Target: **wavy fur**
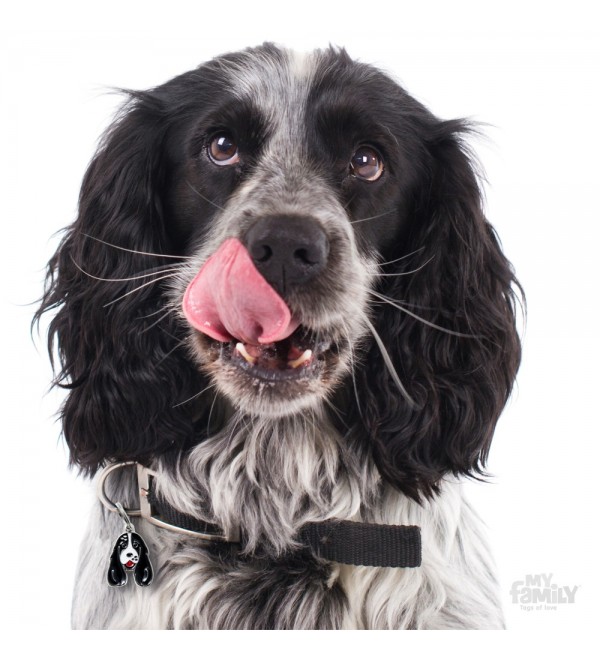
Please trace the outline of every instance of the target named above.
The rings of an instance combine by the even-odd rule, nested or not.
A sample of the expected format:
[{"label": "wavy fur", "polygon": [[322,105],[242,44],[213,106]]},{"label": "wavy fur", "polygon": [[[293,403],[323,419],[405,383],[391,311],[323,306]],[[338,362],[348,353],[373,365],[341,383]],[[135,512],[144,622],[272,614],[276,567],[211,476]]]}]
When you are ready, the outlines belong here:
[{"label": "wavy fur", "polygon": [[[277,628],[491,628],[503,626],[492,563],[477,517],[463,498],[457,476],[482,476],[496,422],[510,394],[520,360],[520,345],[515,326],[518,283],[485,216],[474,162],[464,141],[471,129],[466,122],[439,120],[383,73],[333,48],[303,56],[268,45],[224,56],[146,92],[134,92],[103,139],[83,179],[77,220],[70,226],[49,265],[46,291],[36,318],[53,309],[48,350],[57,345],[60,365],[55,382],[68,389],[61,416],[72,463],[91,476],[109,461],[136,460],[159,469],[161,494],[182,511],[228,526],[241,525],[245,542],[241,555],[140,523],[157,571],[154,583],[146,589],[110,589],[103,583],[108,545],[118,535],[120,522],[98,505],[92,513],[74,600],[74,627]],[[286,290],[286,302],[318,342],[326,338],[337,350],[325,352],[319,378],[256,388],[216,345],[190,328],[180,310],[185,286],[226,237],[244,238],[256,219],[275,214],[282,218],[308,214],[325,234],[330,247],[327,266],[314,281]],[[333,517],[374,522],[422,525],[424,562],[419,570],[341,566],[323,561],[299,547],[295,534],[303,523]],[[375,145],[386,165],[381,181],[366,183],[347,173],[351,151],[365,143]],[[207,140],[225,127],[238,138],[243,159],[238,167],[216,167],[206,156]],[[134,475],[124,474],[111,485],[116,496],[130,502],[136,493]]]}]

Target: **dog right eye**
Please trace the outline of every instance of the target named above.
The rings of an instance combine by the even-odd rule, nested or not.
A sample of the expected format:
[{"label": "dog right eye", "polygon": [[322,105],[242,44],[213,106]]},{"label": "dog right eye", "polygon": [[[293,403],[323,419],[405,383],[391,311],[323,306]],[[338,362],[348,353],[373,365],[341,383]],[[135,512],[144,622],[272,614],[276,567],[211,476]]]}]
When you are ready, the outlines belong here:
[{"label": "dog right eye", "polygon": [[376,149],[368,145],[363,145],[356,150],[350,161],[350,171],[352,175],[365,181],[372,182],[380,178],[384,170],[384,163],[382,158]]},{"label": "dog right eye", "polygon": [[239,157],[238,146],[235,140],[231,134],[227,132],[221,132],[212,136],[209,142],[207,151],[209,157],[212,162],[219,166],[232,165],[239,162]]}]

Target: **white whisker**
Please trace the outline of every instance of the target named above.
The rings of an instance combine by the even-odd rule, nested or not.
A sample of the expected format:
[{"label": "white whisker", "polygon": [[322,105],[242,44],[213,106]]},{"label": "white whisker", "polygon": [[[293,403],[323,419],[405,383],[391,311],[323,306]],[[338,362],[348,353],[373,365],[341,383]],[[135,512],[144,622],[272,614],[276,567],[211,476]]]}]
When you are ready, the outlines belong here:
[{"label": "white whisker", "polygon": [[177,336],[174,335],[163,327],[159,326],[158,329],[160,329],[163,333],[167,335],[177,342],[182,343],[186,343],[187,339],[180,340]]},{"label": "white whisker", "polygon": [[422,247],[414,251],[396,259],[378,264],[381,268],[381,266],[386,266],[401,261],[410,257],[424,250],[425,246]]},{"label": "white whisker", "polygon": [[186,183],[194,193],[204,200],[218,209],[222,211],[226,210],[225,209],[217,204],[213,201],[203,195],[187,180],[186,179]]},{"label": "white whisker", "polygon": [[205,392],[217,386],[216,385],[215,383],[210,383],[210,384],[199,392],[197,393],[185,400],[172,406],[174,408],[184,405],[195,399],[199,397]]},{"label": "white whisker", "polygon": [[460,337],[474,339],[481,339],[481,335],[473,335],[447,329],[423,318],[398,304],[396,301],[382,294],[372,291],[371,293],[380,300],[394,307],[412,317],[420,321],[426,325],[448,334]]},{"label": "white whisker", "polygon": [[348,343],[350,354],[350,361],[351,377],[352,377],[354,393],[357,405],[359,416],[363,418],[358,392],[358,386],[357,386],[355,373],[356,371],[356,362],[353,344],[351,340],[350,334],[346,324],[342,322],[342,327]]},{"label": "white whisker", "polygon": [[[160,365],[160,364],[171,356],[173,352],[174,352],[179,348],[185,344],[187,343],[187,339],[183,339],[183,340],[178,341],[172,349],[167,352],[156,364],[156,366]],[[173,336],[169,334],[171,333],[166,333],[170,336]]]},{"label": "white whisker", "polygon": [[149,282],[147,282],[137,287],[117,298],[103,305],[103,307],[107,307],[140,290],[143,288],[156,283],[157,282],[174,276],[175,273],[171,273],[169,274],[160,276]]},{"label": "white whisker", "polygon": [[344,206],[344,210],[347,210],[352,202],[353,202],[356,196],[357,195],[353,195]]},{"label": "white whisker", "polygon": [[396,209],[392,209],[374,216],[373,216],[352,221],[351,220],[351,224],[356,224],[368,221],[377,219],[379,218],[390,214],[396,212]]},{"label": "white whisker", "polygon": [[81,234],[93,240],[118,250],[141,255],[146,256],[152,256],[164,258],[175,259],[188,260],[191,258],[187,256],[162,254],[160,253],[146,252],[122,247],[108,242],[88,234],[84,232]]},{"label": "white whisker", "polygon": [[146,315],[136,317],[136,320],[142,320],[150,318],[159,314],[166,311],[166,310],[168,306],[162,306],[164,307],[160,307],[156,310]]},{"label": "white whisker", "polygon": [[333,404],[329,398],[325,398],[324,401],[325,405],[330,408],[343,425],[348,429],[348,425],[346,421],[343,417],[341,411]]},{"label": "white whisker", "polygon": [[381,338],[372,324],[366,317],[364,320],[371,332],[380,349],[384,362],[392,378],[409,404],[414,407],[416,406],[415,402],[408,393],[401,381],[394,366],[387,350]]},{"label": "white whisker", "polygon": [[137,275],[125,278],[105,278],[93,275],[85,270],[71,257],[71,261],[80,272],[94,280],[108,282],[124,282],[147,278],[157,275],[168,273],[174,273],[178,272],[178,269],[173,267],[157,270],[149,269],[153,272],[148,272],[144,274]]},{"label": "white whisker", "polygon": [[218,390],[217,390],[213,399],[209,413],[207,424],[207,432],[206,430],[207,438],[210,434],[210,424],[214,407],[215,404],[219,393]]},{"label": "white whisker", "polygon": [[140,334],[143,334],[147,332],[156,326],[160,323],[171,314],[171,310],[167,308],[167,311],[155,321],[147,327],[140,331]]},{"label": "white whisker", "polygon": [[413,270],[399,273],[382,273],[378,274],[378,277],[399,277],[413,274],[419,271],[427,265],[434,259],[435,255],[434,255],[419,267]]}]

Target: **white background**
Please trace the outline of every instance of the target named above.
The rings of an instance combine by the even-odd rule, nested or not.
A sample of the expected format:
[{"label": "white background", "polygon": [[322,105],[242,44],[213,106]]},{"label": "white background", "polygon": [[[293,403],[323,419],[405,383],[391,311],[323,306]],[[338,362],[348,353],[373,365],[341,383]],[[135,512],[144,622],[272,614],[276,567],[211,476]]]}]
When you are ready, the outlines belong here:
[{"label": "white background", "polygon": [[[488,524],[497,561],[509,629],[535,633],[537,639],[581,640],[598,619],[598,428],[599,386],[597,241],[598,227],[600,35],[590,2],[496,3],[455,1],[442,3],[367,2],[186,2],[23,3],[2,16],[0,205],[2,265],[2,456],[3,620],[11,631],[67,631],[76,555],[92,496],[89,486],[67,470],[67,459],[54,418],[62,397],[59,391],[45,395],[51,374],[41,337],[35,350],[28,330],[35,299],[41,295],[44,266],[58,243],[52,234],[75,219],[78,187],[97,140],[120,101],[107,87],[143,88],[154,86],[221,53],[270,40],[302,50],[334,44],[345,46],[353,57],[383,67],[442,118],[468,117],[485,123],[486,139],[473,143],[488,175],[487,211],[527,293],[529,312],[517,389],[498,426],[488,466],[495,476],[489,484],[469,486],[474,504]],[[560,606],[556,611],[524,612],[509,599],[510,584],[530,574],[552,573],[556,585],[579,586],[574,604]]]}]

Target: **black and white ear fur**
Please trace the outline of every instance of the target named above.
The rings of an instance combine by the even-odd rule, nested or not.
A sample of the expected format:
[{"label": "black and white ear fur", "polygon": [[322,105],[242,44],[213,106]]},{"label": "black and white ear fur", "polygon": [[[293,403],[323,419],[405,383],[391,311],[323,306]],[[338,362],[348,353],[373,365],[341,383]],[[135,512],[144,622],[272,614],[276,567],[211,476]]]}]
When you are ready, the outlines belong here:
[{"label": "black and white ear fur", "polygon": [[115,543],[111,556],[107,576],[108,583],[112,586],[125,586],[127,583],[127,574],[120,560],[120,536]]},{"label": "black and white ear fur", "polygon": [[164,157],[162,145],[169,126],[158,91],[132,94],[118,119],[107,132],[84,177],[80,194],[78,219],[70,226],[49,265],[46,292],[36,316],[38,320],[45,311],[58,309],[48,329],[50,354],[56,342],[61,366],[56,382],[70,391],[62,409],[63,427],[72,462],[91,475],[106,461],[134,460],[145,461],[158,453],[186,447],[193,442],[192,417],[176,406],[206,385],[178,345],[184,336],[170,315],[158,319],[167,303],[164,278],[146,286],[140,285],[153,281],[155,272],[174,264],[174,260],[139,253],[171,254],[171,247],[163,219]]},{"label": "black and white ear fur", "polygon": [[355,374],[363,411],[356,408],[354,417],[360,432],[369,438],[378,468],[385,478],[412,498],[432,496],[445,473],[482,475],[496,422],[509,396],[520,361],[520,343],[516,329],[516,290],[520,290],[511,266],[503,254],[495,232],[484,216],[478,181],[461,136],[469,129],[461,122],[436,122],[431,125],[427,139],[429,172],[416,192],[408,234],[397,247],[397,258],[417,251],[412,259],[391,263],[386,272],[407,272],[405,277],[384,277],[378,291],[415,314],[452,332],[443,332],[386,303],[376,306],[374,323],[414,404],[404,400],[384,363],[379,348],[374,343],[362,369]]},{"label": "black and white ear fur", "polygon": [[134,569],[134,580],[138,586],[147,586],[152,582],[153,576],[153,569],[149,557],[148,549],[144,541],[141,536],[135,533],[132,533],[132,539],[136,539],[139,544],[139,559]]}]

